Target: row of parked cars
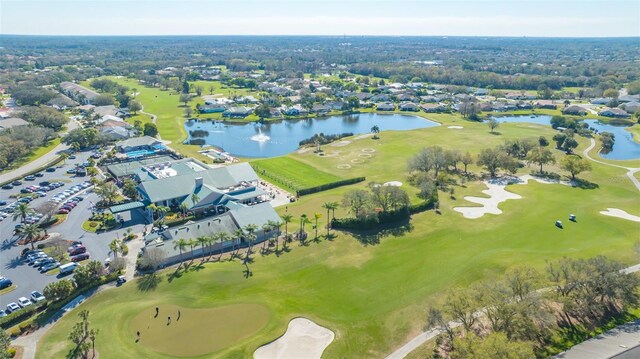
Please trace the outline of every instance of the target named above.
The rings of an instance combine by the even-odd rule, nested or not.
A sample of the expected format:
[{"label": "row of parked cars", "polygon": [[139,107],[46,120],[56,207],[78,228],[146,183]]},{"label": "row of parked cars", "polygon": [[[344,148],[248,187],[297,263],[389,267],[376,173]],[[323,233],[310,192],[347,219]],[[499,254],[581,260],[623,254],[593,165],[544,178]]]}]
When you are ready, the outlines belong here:
[{"label": "row of parked cars", "polygon": [[[8,190],[13,189],[15,186],[19,186],[23,184],[20,180],[16,180],[11,183],[3,185],[1,188],[5,190]],[[26,176],[23,180],[31,181],[35,180],[37,176],[38,177],[43,177],[44,175],[40,172],[33,175]]]},{"label": "row of parked cars", "polygon": [[4,317],[23,308],[25,308],[33,304],[46,300],[46,298],[43,294],[38,291],[32,291],[30,297],[31,298],[21,297],[19,298],[17,303],[15,302],[10,303],[6,306],[6,310],[0,309],[0,318]]}]

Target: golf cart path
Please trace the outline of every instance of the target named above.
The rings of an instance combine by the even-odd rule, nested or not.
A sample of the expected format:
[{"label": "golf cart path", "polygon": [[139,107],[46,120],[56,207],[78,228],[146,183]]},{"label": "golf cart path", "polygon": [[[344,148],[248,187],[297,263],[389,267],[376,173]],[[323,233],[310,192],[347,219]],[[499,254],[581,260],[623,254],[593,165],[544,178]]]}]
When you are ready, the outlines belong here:
[{"label": "golf cart path", "polygon": [[[384,358],[387,359],[401,359],[405,357],[414,350],[426,342],[436,337],[442,333],[442,330],[435,328],[431,328],[424,332],[423,332],[411,339],[401,347]],[[637,346],[638,342],[637,338],[631,338],[634,340],[628,339],[626,340],[625,347],[617,347],[617,352],[610,354],[615,355],[621,353],[629,348]],[[625,273],[634,273],[640,271],[640,263],[620,270]],[[462,324],[458,322],[449,322],[449,325],[453,328],[460,326]],[[473,315],[482,315],[482,310],[480,310]],[[582,345],[582,343],[577,345],[578,346]],[[605,359],[605,356],[601,357]]]},{"label": "golf cart path", "polygon": [[591,138],[590,141],[591,142],[589,147],[583,151],[584,156],[588,159],[594,162],[605,165],[619,168],[627,170],[626,174],[638,190],[640,192],[640,181],[633,175],[637,172],[640,172],[640,168],[626,167],[605,162],[592,158],[589,153],[596,145],[595,139]]},{"label": "golf cart path", "polygon": [[[93,295],[107,289],[117,287],[113,282],[103,285],[79,296],[56,313],[52,317],[45,325],[33,332],[27,335],[19,337],[12,341],[10,345],[21,346],[23,349],[22,359],[34,359],[35,357],[38,342],[57,321],[64,315]],[[129,250],[128,254],[125,256],[126,260],[126,268],[125,277],[128,282],[134,278],[137,255],[144,244],[141,234],[138,234],[138,238],[127,243]]]},{"label": "golf cart path", "polygon": [[[0,183],[13,179],[21,177],[26,174],[40,167],[41,167],[55,159],[58,155],[59,152],[66,150],[70,148],[70,146],[66,144],[60,143],[55,147],[51,150],[38,158],[18,168],[8,172],[0,175]],[[69,120],[67,130],[63,133],[60,134],[61,136],[78,127],[78,124],[73,120]]]},{"label": "golf cart path", "polygon": [[[141,103],[140,103],[142,108],[139,112],[146,115],[150,116],[152,120],[152,123],[157,126],[157,117],[155,114],[149,113],[144,111],[144,105]],[[158,130],[157,138],[160,140],[162,140],[162,139],[160,134]]]}]

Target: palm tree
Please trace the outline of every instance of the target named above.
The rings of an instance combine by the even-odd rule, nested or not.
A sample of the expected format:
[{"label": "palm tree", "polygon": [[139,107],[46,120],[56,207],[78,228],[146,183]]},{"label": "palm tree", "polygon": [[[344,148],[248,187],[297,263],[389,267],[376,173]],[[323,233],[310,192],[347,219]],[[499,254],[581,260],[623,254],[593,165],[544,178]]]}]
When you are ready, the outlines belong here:
[{"label": "palm tree", "polygon": [[184,218],[185,216],[186,218],[186,214],[188,210],[188,206],[184,203],[181,203],[179,207],[180,210]]},{"label": "palm tree", "polygon": [[304,225],[310,223],[310,222],[307,215],[306,214],[302,214],[300,217],[300,239],[303,243],[304,241],[304,234],[306,233],[304,230]]},{"label": "palm tree", "polygon": [[265,239],[263,242],[263,249],[262,247],[263,252],[264,252],[266,244],[270,241],[270,234],[271,230],[273,230],[272,224],[270,222],[272,221],[268,221],[262,225],[262,227]]},{"label": "palm tree", "polygon": [[247,259],[252,251],[253,242],[257,239],[256,232],[258,230],[258,226],[254,224],[249,224],[244,227],[244,230],[246,234],[246,236],[249,241],[249,249],[247,253]]},{"label": "palm tree", "polygon": [[33,209],[29,208],[28,204],[24,203],[20,203],[15,207],[14,212],[12,218],[14,221],[20,218],[22,224],[26,219],[26,218],[34,214],[35,212]]},{"label": "palm tree", "polygon": [[[239,228],[233,232],[233,237],[236,238],[233,242],[232,249],[232,254],[231,258],[233,258],[237,255],[236,244],[240,244],[245,235],[244,231],[240,228]],[[238,249],[239,251],[239,247],[238,245]]]},{"label": "palm tree", "polygon": [[220,243],[220,249],[219,260],[220,260],[223,253],[224,243],[225,242],[229,241],[231,239],[231,235],[227,232],[221,232],[217,233],[217,239]]},{"label": "palm tree", "polygon": [[204,248],[210,241],[210,237],[206,236],[200,236],[196,238],[196,242],[201,245],[202,249],[202,256],[204,259],[205,252]]},{"label": "palm tree", "polygon": [[191,201],[193,202],[193,206],[194,206],[200,201],[200,197],[195,193],[194,192],[191,196]]},{"label": "palm tree", "polygon": [[111,182],[106,182],[97,186],[95,189],[96,194],[101,198],[101,200],[109,204],[113,203],[117,199],[119,195],[119,191],[116,185]]},{"label": "palm tree", "polygon": [[159,224],[162,223],[166,215],[170,210],[170,208],[165,206],[158,206],[156,209],[155,213],[158,214],[158,218],[157,221]]},{"label": "palm tree", "polygon": [[114,255],[114,259],[118,257],[117,256],[118,252],[120,252],[122,247],[122,241],[119,239],[115,239],[111,241],[108,246],[110,250],[110,252]]},{"label": "palm tree", "polygon": [[19,230],[19,236],[25,239],[25,243],[30,243],[32,251],[34,248],[34,244],[35,240],[39,238],[42,230],[37,224],[29,224],[22,226]]},{"label": "palm tree", "polygon": [[327,202],[323,204],[322,207],[327,210],[327,227],[326,225],[327,233],[327,238],[329,235],[331,221],[329,219],[329,214],[330,210],[336,211],[334,210],[338,207],[338,203],[336,202]]},{"label": "palm tree", "polygon": [[378,126],[376,125],[374,125],[371,129],[371,133],[376,134],[380,132],[380,130]]},{"label": "palm tree", "polygon": [[191,257],[192,262],[194,258],[193,252],[194,248],[194,247],[198,245],[198,241],[194,239],[190,239],[188,242],[188,244],[190,247]]},{"label": "palm tree", "polygon": [[318,220],[321,218],[322,214],[320,213],[314,213],[315,225],[314,224],[315,232],[315,238],[313,239],[317,239],[318,237]]},{"label": "palm tree", "polygon": [[155,213],[158,207],[153,203],[151,203],[146,207],[151,213],[151,219],[154,220]]},{"label": "palm tree", "polygon": [[[279,233],[280,231],[280,229],[283,223],[279,221],[275,221],[269,220],[267,223],[271,226],[271,230],[275,230],[277,229]],[[276,253],[278,250],[278,240],[279,236],[277,237],[276,238]]]},{"label": "palm tree", "polygon": [[174,244],[174,250],[177,249],[179,249],[180,255],[180,262],[181,262],[177,269],[179,269],[183,261],[182,253],[185,248],[189,245],[188,241],[182,238],[179,238]]},{"label": "palm tree", "polygon": [[285,241],[288,241],[288,224],[292,221],[293,217],[294,216],[288,213],[283,214],[281,217],[285,225]]}]

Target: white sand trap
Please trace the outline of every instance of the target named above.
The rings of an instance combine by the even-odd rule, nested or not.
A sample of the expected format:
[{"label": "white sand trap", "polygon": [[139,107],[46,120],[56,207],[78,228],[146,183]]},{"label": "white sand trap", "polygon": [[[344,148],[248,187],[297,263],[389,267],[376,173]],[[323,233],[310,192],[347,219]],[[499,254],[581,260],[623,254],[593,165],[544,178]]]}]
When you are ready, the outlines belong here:
[{"label": "white sand trap", "polygon": [[354,140],[358,140],[363,139],[370,137],[374,135],[373,133],[369,133],[365,134],[359,135],[353,138]]},{"label": "white sand trap", "polygon": [[495,183],[485,181],[484,183],[487,185],[488,189],[481,192],[491,197],[485,198],[469,196],[464,197],[465,200],[482,205],[482,207],[454,207],[453,209],[458,212],[462,213],[465,218],[476,219],[481,217],[488,213],[497,215],[503,213],[498,207],[499,204],[509,199],[522,199],[520,195],[506,191],[505,184],[501,182]]},{"label": "white sand trap", "polygon": [[310,320],[305,318],[296,318],[291,320],[284,335],[272,342],[258,348],[254,353],[254,359],[306,359],[321,358],[323,352],[330,343],[334,340],[335,336],[331,330],[318,325]]},{"label": "white sand trap", "polygon": [[632,215],[623,210],[615,208],[607,208],[607,211],[600,211],[600,214],[615,217],[632,221],[636,222],[640,222],[640,216],[638,216]]},{"label": "white sand trap", "polygon": [[463,129],[463,126],[448,126],[449,129]]},{"label": "white sand trap", "polygon": [[399,187],[403,185],[403,183],[399,181],[391,181],[384,183],[383,186],[392,186]]},{"label": "white sand trap", "polygon": [[336,147],[341,147],[349,145],[351,142],[352,141],[342,140],[344,141],[340,141],[332,143],[331,142],[331,146]]}]

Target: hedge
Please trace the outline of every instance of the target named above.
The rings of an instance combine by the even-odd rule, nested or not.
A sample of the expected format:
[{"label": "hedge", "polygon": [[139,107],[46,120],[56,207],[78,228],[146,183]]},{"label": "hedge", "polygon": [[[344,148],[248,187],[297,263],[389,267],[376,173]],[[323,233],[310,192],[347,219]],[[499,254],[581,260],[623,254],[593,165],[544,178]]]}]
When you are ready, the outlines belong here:
[{"label": "hedge", "polygon": [[352,178],[328,183],[317,186],[305,188],[296,191],[297,196],[301,196],[305,195],[319,192],[339,187],[343,186],[357,183],[365,181],[367,179],[364,177],[356,177]]},{"label": "hedge", "polygon": [[53,166],[62,161],[63,161],[64,157],[62,156],[58,156],[57,158],[46,164],[34,170],[33,170],[21,175],[7,181],[0,183],[0,186],[3,186],[17,180],[21,179],[25,177],[42,171],[49,167]]},{"label": "hedge", "polygon": [[0,320],[0,328],[5,329],[9,328],[30,319],[34,315],[38,313],[45,316],[52,315],[79,295],[83,293],[99,286],[116,280],[120,273],[116,272],[104,276],[90,284],[83,287],[74,289],[70,295],[55,302],[51,302],[48,300],[39,304],[35,304],[10,314]]}]

